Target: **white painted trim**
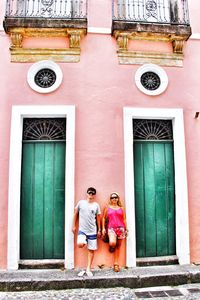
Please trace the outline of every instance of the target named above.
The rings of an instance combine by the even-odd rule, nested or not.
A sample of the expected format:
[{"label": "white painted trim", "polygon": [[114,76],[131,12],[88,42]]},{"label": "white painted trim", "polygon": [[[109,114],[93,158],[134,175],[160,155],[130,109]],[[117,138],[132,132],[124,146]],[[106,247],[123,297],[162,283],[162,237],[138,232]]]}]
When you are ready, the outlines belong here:
[{"label": "white painted trim", "polygon": [[[30,87],[34,90],[39,93],[50,93],[54,91],[61,85],[63,77],[63,74],[61,69],[59,65],[53,61],[49,60],[44,60],[42,61],[37,62],[33,64],[32,64],[28,71],[27,76],[27,81]],[[55,81],[50,87],[48,87],[44,88],[37,85],[35,81],[35,77],[38,72],[42,70],[43,69],[49,69],[53,71],[56,76]]]},{"label": "white painted trim", "polygon": [[2,17],[1,23],[0,21],[2,27],[3,27],[2,24],[3,19],[6,13],[6,10],[7,2],[8,1],[5,0],[1,1],[1,4],[0,13]]},{"label": "white painted trim", "polygon": [[17,270],[20,257],[20,196],[21,174],[22,131],[23,122],[23,118],[32,117],[66,117],[67,126],[66,135],[66,145],[67,143],[66,151],[65,180],[65,267],[70,269],[74,267],[74,237],[71,231],[71,226],[73,217],[74,203],[74,179],[75,157],[74,159],[75,151],[75,106],[70,105],[62,106],[13,106],[12,111],[11,127],[10,150],[9,179],[8,213],[8,245],[7,268],[10,270]]},{"label": "white painted trim", "polygon": [[185,139],[184,134],[184,126],[183,113],[182,109],[168,109],[146,108],[138,108],[124,107],[124,138],[125,160],[125,195],[126,203],[127,225],[129,229],[129,236],[127,239],[127,260],[126,264],[128,267],[132,267],[136,266],[136,246],[135,229],[134,182],[133,148],[133,133],[132,120],[135,118],[140,119],[171,119],[173,124],[174,146],[175,185],[176,225],[176,254],[181,265],[190,263],[189,236],[188,204],[187,176],[186,167]]},{"label": "white painted trim", "polygon": [[104,34],[109,34],[110,36],[111,32],[111,28],[97,27],[88,27],[88,28],[87,32],[89,33]]},{"label": "white painted trim", "polygon": [[[145,64],[140,67],[139,67],[135,73],[135,81],[136,85],[140,91],[141,91],[145,94],[153,96],[159,95],[165,91],[168,85],[168,77],[164,69],[161,67],[157,65],[153,64]],[[156,74],[160,79],[160,85],[157,89],[153,90],[146,89],[142,84],[141,82],[141,78],[144,73],[146,73],[147,72],[152,72]]]},{"label": "white painted trim", "polygon": [[32,265],[37,264],[49,264],[53,263],[55,264],[64,263],[64,260],[62,259],[45,259],[37,260],[39,259],[33,260],[30,259],[26,260],[20,260],[19,262],[22,264]]},{"label": "white painted trim", "polygon": [[193,33],[190,37],[190,39],[195,39],[200,40],[200,33]]},{"label": "white painted trim", "polygon": [[6,5],[7,1],[6,0],[2,0],[4,1],[1,1],[0,14],[2,18],[0,24],[0,32],[3,31],[4,32],[3,24],[3,20],[5,16],[6,12]]}]

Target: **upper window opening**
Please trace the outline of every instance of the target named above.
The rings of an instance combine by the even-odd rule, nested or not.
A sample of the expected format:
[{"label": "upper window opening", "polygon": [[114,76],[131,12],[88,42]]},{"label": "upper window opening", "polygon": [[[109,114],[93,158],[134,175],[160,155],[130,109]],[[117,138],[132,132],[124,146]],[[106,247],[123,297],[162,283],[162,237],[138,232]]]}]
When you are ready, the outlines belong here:
[{"label": "upper window opening", "polygon": [[54,140],[58,141],[59,140],[65,140],[66,138],[66,119],[64,118],[52,119],[54,118],[46,118],[42,119],[38,118],[25,118],[23,124],[23,139],[24,141],[49,140],[53,141]]},{"label": "upper window opening", "polygon": [[188,11],[187,0],[148,0],[144,1],[140,0],[113,0],[113,18],[117,20],[127,21],[142,22],[164,23],[173,24],[189,24],[189,15]]},{"label": "upper window opening", "polygon": [[173,140],[172,120],[153,120],[145,119],[147,120],[141,119],[134,119],[133,122],[133,130],[134,140]]},{"label": "upper window opening", "polygon": [[22,17],[31,18],[63,18],[67,19],[78,18],[85,18],[87,11],[87,0],[64,0],[66,1],[60,0],[7,0],[6,16]]}]

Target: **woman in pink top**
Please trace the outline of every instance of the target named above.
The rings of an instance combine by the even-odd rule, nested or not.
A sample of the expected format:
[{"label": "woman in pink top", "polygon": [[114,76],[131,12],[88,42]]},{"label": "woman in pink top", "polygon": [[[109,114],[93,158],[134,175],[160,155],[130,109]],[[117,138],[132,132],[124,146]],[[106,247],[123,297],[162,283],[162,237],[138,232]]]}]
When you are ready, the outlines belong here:
[{"label": "woman in pink top", "polygon": [[107,227],[109,240],[110,252],[114,252],[114,270],[115,272],[119,272],[120,268],[119,267],[119,261],[118,263],[119,257],[121,244],[123,239],[126,238],[127,232],[126,222],[124,209],[122,206],[120,199],[119,194],[115,192],[114,192],[112,193],[111,193],[109,202],[108,206],[104,209],[102,221],[102,235],[105,236],[106,232],[106,224],[107,222]]}]

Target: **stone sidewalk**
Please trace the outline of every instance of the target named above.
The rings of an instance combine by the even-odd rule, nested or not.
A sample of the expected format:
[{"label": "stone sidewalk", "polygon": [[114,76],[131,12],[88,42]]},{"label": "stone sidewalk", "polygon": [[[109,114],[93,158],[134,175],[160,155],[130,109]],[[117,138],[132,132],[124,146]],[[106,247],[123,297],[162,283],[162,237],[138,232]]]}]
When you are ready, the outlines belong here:
[{"label": "stone sidewalk", "polygon": [[118,287],[134,289],[157,286],[175,286],[193,283],[200,283],[200,267],[193,265],[186,265],[182,266],[178,265],[172,265],[168,266],[145,267],[127,268],[122,269],[119,273],[115,273],[112,269],[105,269],[107,268],[93,270],[94,275],[92,278],[85,276],[81,278],[77,276],[77,275],[80,270],[30,270],[6,271],[0,271],[0,291],[24,291],[55,290],[97,288],[101,289],[104,288],[114,288]]},{"label": "stone sidewalk", "polygon": [[35,291],[8,292],[0,292],[0,300],[47,300],[51,299],[58,300],[123,300],[146,299],[169,300],[167,299],[176,300],[200,300],[200,284],[190,284],[188,285],[183,285],[175,287],[166,286],[138,289],[123,288],[123,287],[112,288],[84,289],[77,289],[57,290]]}]

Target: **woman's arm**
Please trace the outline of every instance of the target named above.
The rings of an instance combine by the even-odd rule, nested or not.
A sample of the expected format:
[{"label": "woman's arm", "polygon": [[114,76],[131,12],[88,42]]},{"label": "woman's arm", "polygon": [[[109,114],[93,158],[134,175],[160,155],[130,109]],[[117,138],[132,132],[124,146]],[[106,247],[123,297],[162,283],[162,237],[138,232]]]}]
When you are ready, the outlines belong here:
[{"label": "woman's arm", "polygon": [[124,208],[122,206],[123,216],[123,220],[125,225],[125,229],[128,231],[127,227],[126,216]]},{"label": "woman's arm", "polygon": [[105,207],[103,212],[102,223],[102,234],[104,235],[106,231],[105,227],[105,223],[107,214],[107,207]]}]

